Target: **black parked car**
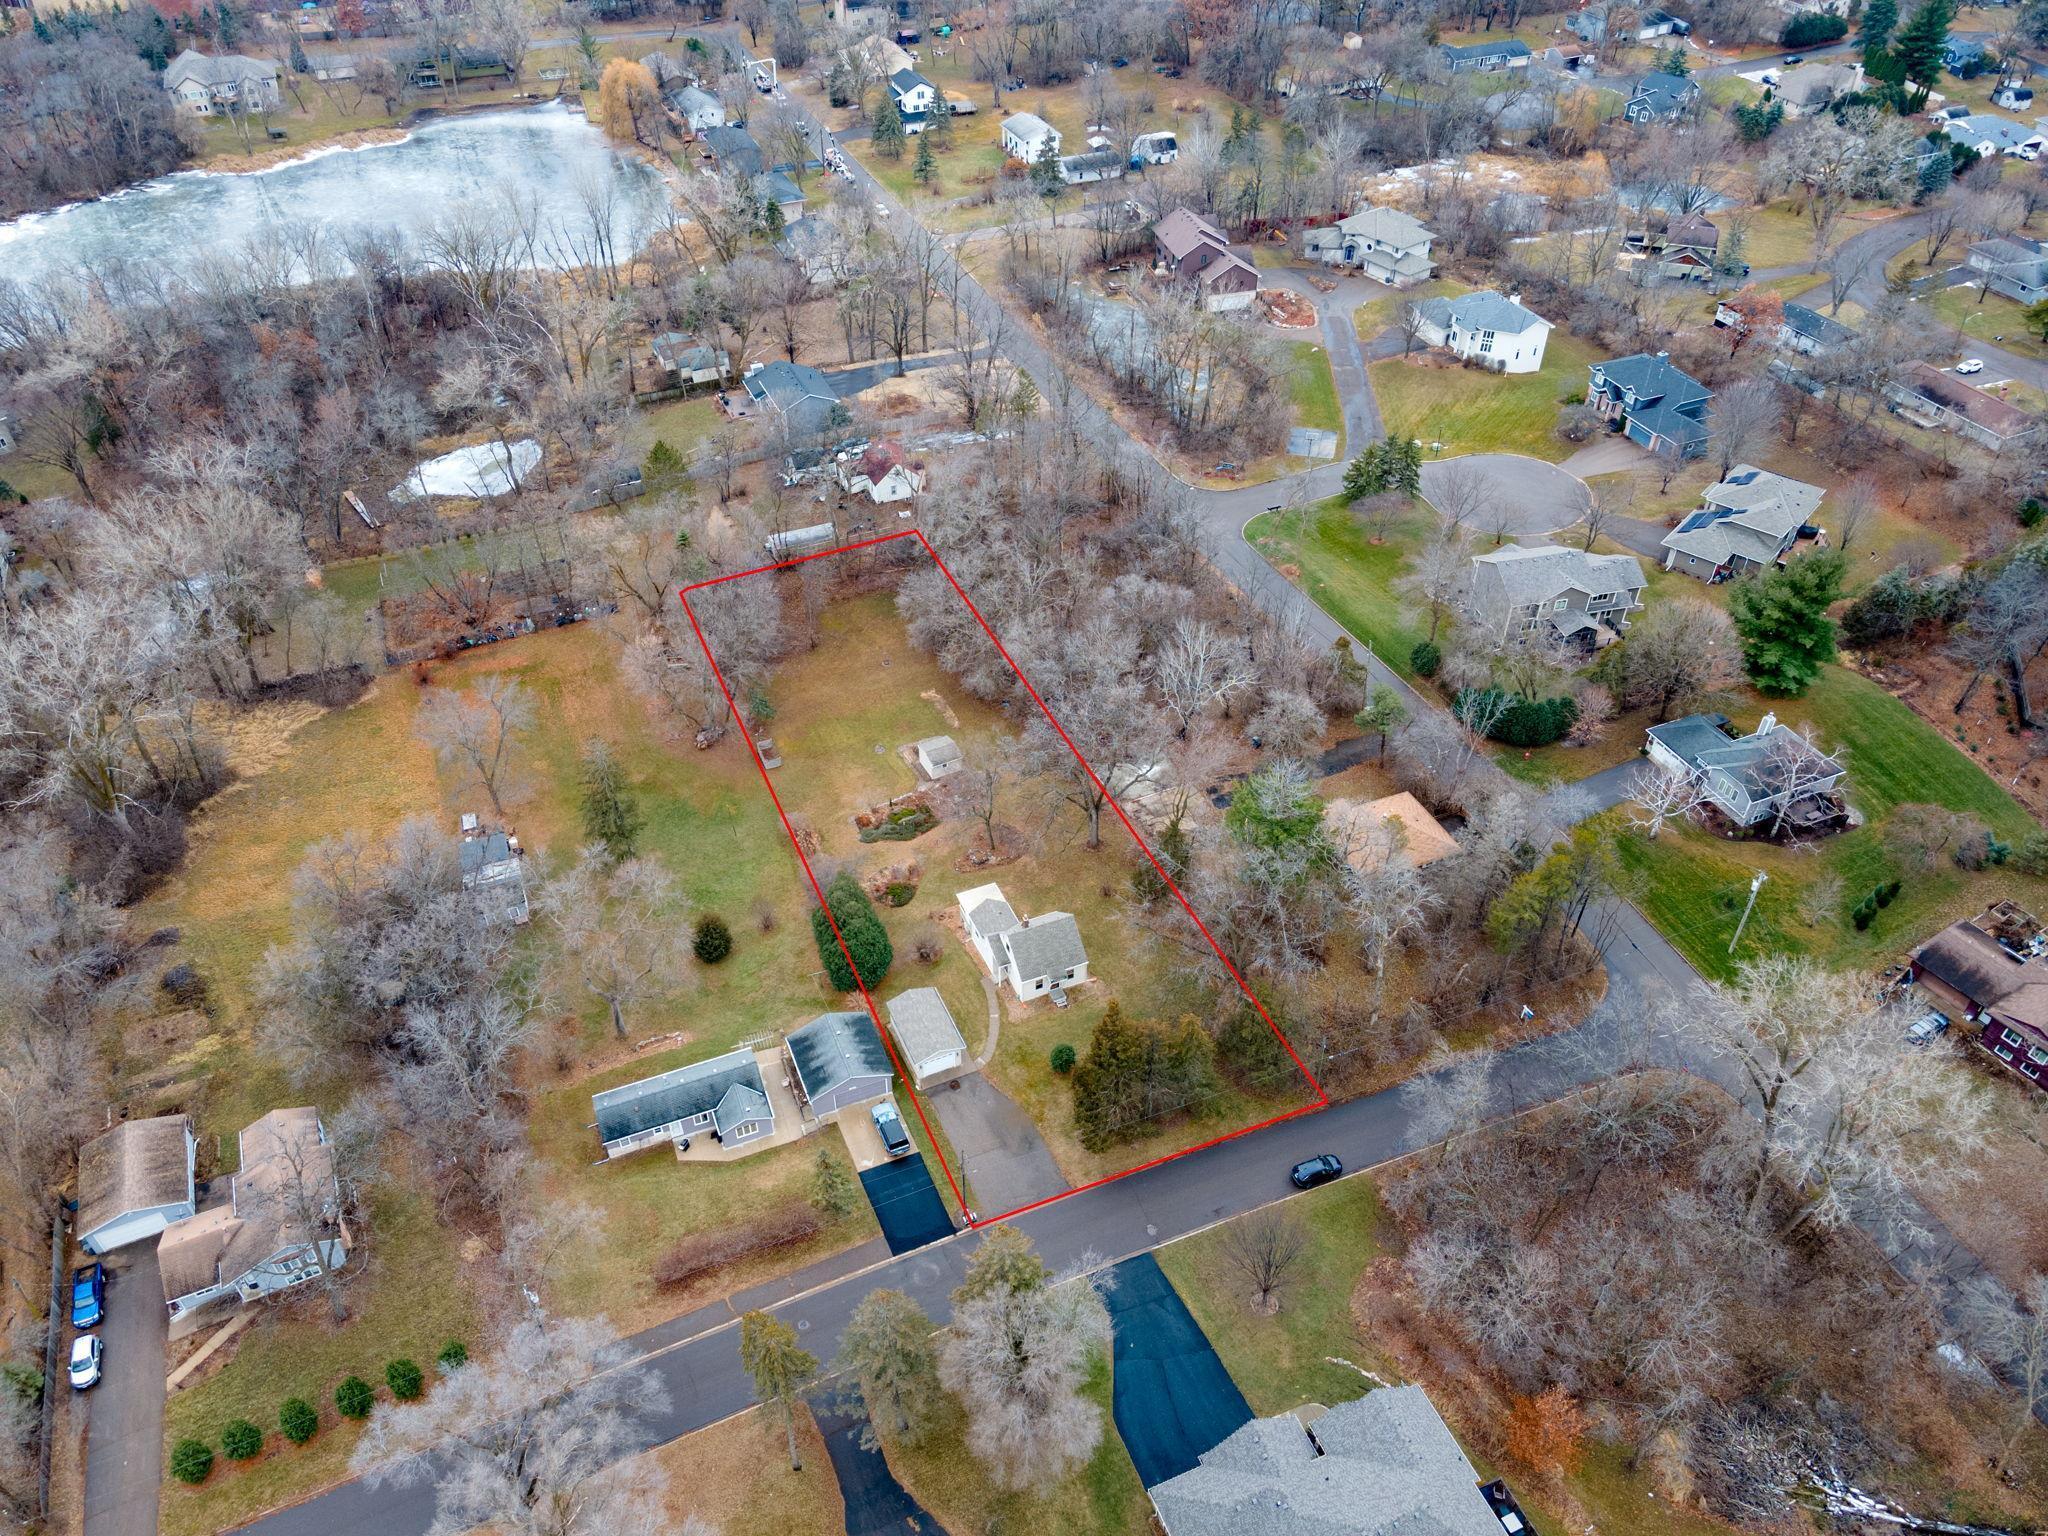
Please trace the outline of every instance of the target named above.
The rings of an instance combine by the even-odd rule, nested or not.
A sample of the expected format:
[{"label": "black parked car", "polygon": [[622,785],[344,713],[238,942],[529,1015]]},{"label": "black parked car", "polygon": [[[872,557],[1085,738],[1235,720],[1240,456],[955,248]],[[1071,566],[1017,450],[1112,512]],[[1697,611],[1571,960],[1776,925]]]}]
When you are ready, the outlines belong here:
[{"label": "black parked car", "polygon": [[1307,1190],[1340,1177],[1343,1172],[1343,1164],[1334,1154],[1322,1154],[1297,1164],[1290,1170],[1290,1180],[1299,1189]]}]

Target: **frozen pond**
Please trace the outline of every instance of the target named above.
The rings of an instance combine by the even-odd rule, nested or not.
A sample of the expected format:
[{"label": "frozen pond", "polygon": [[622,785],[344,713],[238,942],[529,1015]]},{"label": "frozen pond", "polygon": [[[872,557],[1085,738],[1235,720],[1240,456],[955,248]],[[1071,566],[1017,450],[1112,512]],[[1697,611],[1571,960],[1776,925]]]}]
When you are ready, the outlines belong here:
[{"label": "frozen pond", "polygon": [[534,265],[573,266],[590,258],[597,230],[606,231],[622,259],[660,227],[666,195],[659,175],[642,161],[619,153],[579,114],[553,104],[432,120],[398,143],[317,151],[284,165],[251,173],[179,172],[105,197],[0,224],[0,276],[28,281],[85,268],[112,269],[131,262],[140,270],[192,272],[210,258],[274,238],[301,271],[308,249],[320,266],[342,269],[347,238],[367,230],[387,230],[416,255],[437,225],[458,217],[533,232],[522,257]]},{"label": "frozen pond", "polygon": [[426,497],[481,498],[506,494],[520,484],[539,462],[542,452],[536,440],[520,439],[504,445],[494,442],[465,446],[416,466],[401,484],[388,493],[391,500],[400,503]]}]

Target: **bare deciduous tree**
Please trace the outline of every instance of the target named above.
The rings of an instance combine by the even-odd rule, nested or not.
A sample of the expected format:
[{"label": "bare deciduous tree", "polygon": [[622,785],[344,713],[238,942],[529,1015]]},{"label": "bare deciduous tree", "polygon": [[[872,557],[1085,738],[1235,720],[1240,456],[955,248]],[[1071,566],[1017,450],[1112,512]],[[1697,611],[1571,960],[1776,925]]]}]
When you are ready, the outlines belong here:
[{"label": "bare deciduous tree", "polygon": [[687,906],[665,869],[646,859],[635,858],[613,865],[600,845],[582,850],[574,867],[544,885],[537,904],[557,934],[565,959],[580,987],[605,1003],[616,1038],[625,1039],[627,1006],[667,994],[680,981],[684,949],[682,938]]},{"label": "bare deciduous tree", "polygon": [[1281,1291],[1298,1269],[1308,1249],[1308,1232],[1292,1211],[1283,1206],[1274,1206],[1245,1216],[1224,1226],[1223,1253],[1237,1276],[1252,1288],[1251,1306],[1259,1315],[1272,1316],[1281,1309]]},{"label": "bare deciduous tree", "polygon": [[1628,819],[1631,825],[1643,830],[1650,840],[1656,839],[1667,821],[1686,817],[1704,802],[1704,793],[1699,781],[1689,771],[1668,765],[1644,764],[1632,777],[1629,784]]},{"label": "bare deciduous tree", "polygon": [[533,701],[519,680],[494,674],[482,677],[466,690],[435,689],[426,694],[415,725],[420,739],[435,751],[443,766],[463,772],[472,786],[485,790],[498,817],[503,818],[506,796],[517,793],[520,740],[534,725],[536,716]]}]

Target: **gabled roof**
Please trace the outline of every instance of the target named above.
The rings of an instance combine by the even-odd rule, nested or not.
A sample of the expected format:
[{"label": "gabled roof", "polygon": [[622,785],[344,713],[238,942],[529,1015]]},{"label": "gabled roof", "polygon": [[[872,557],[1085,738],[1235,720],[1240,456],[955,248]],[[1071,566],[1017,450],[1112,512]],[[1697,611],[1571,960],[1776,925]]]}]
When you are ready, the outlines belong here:
[{"label": "gabled roof", "polygon": [[745,1082],[736,1081],[727,1090],[713,1110],[713,1127],[721,1134],[730,1133],[735,1127],[750,1122],[772,1118],[770,1102],[762,1090]]},{"label": "gabled roof", "polygon": [[749,372],[743,381],[748,395],[756,401],[766,400],[786,412],[797,409],[807,401],[833,402],[837,398],[825,376],[815,368],[778,359]]},{"label": "gabled roof", "polygon": [[190,1119],[183,1114],[124,1121],[86,1142],[79,1152],[77,1232],[89,1234],[126,1214],[192,1202],[193,1187],[187,1147]]},{"label": "gabled roof", "polygon": [[1663,354],[1635,354],[1590,365],[1592,370],[1618,390],[1632,391],[1638,401],[1644,403],[1661,400],[1669,407],[1677,408],[1700,403],[1711,398],[1710,390],[1670,363]]},{"label": "gabled roof", "polygon": [[1788,330],[1807,338],[1821,346],[1839,345],[1855,339],[1857,333],[1849,327],[1807,306],[1788,301],[1783,306],[1783,324]]},{"label": "gabled roof", "polygon": [[1718,248],[1719,234],[1717,226],[1703,216],[1691,215],[1672,222],[1666,232],[1665,247],[1681,246],[1707,250]]},{"label": "gabled roof", "polygon": [[233,86],[249,80],[275,80],[279,73],[279,67],[273,62],[233,53],[208,56],[187,48],[169,63],[163,77],[164,86],[171,88],[190,80],[211,88]]},{"label": "gabled roof", "polygon": [[2010,437],[2026,429],[2035,420],[2024,411],[1922,361],[1915,361],[1904,370],[1903,381],[1907,387],[1928,399],[2003,437]]},{"label": "gabled roof", "polygon": [[1459,851],[1456,840],[1412,793],[1404,791],[1364,803],[1342,798],[1331,800],[1326,807],[1325,821],[1354,867],[1366,868],[1377,864],[1381,856],[1371,839],[1388,822],[1399,829],[1402,854],[1410,865],[1419,868]]},{"label": "gabled roof", "polygon": [[806,199],[805,194],[790,175],[781,171],[768,171],[755,176],[752,184],[755,196],[764,203],[774,203],[779,205],[802,204]]},{"label": "gabled roof", "polygon": [[722,106],[717,97],[693,84],[686,84],[672,90],[668,97],[668,104],[679,113],[688,117],[708,107],[720,108],[722,116]]},{"label": "gabled roof", "polygon": [[889,83],[893,93],[899,97],[906,95],[921,85],[937,94],[937,87],[928,79],[914,69],[905,68],[895,71],[890,77]]},{"label": "gabled roof", "polygon": [[916,750],[933,763],[960,762],[964,758],[957,743],[949,736],[939,735],[921,740],[916,744]]},{"label": "gabled roof", "polygon": [[333,1154],[316,1108],[305,1106],[270,1111],[242,1131],[238,1140],[239,1167],[232,1179],[230,1203],[211,1207],[167,1229],[157,1251],[164,1295],[169,1302],[224,1284],[231,1285],[276,1256],[319,1240],[324,1234],[308,1224],[333,1220],[332,1206],[338,1199]]},{"label": "gabled roof", "polygon": [[1483,1497],[1472,1467],[1420,1386],[1383,1387],[1320,1414],[1307,1429],[1291,1414],[1250,1421],[1200,1458],[1197,1466],[1150,1489],[1161,1520],[1177,1536],[1502,1536],[1502,1526]]},{"label": "gabled roof", "polygon": [[736,1083],[762,1092],[764,1085],[752,1050],[739,1049],[593,1095],[592,1107],[601,1141],[610,1144],[658,1127],[714,1110]]},{"label": "gabled roof", "polygon": [[901,993],[886,1004],[890,1028],[911,1066],[956,1051],[965,1053],[965,1040],[941,995],[935,988],[921,987]]},{"label": "gabled roof", "polygon": [[1449,317],[1466,330],[1489,330],[1509,334],[1519,334],[1535,326],[1551,325],[1515,300],[1492,290],[1482,290],[1442,301]]},{"label": "gabled roof", "polygon": [[1002,130],[1023,139],[1031,139],[1050,134],[1056,136],[1057,131],[1037,115],[1027,112],[1020,112],[1007,117],[1001,125]]},{"label": "gabled roof", "polygon": [[1687,515],[1662,541],[1662,546],[1720,566],[1738,557],[1763,565],[1776,560],[1800,529],[1807,525],[1824,497],[1825,489],[1746,464],[1734,467],[1727,479],[1702,491],[1703,507]]},{"label": "gabled roof", "polygon": [[1427,246],[1434,238],[1433,233],[1416,219],[1399,209],[1368,205],[1336,223],[1336,227],[1347,236],[1375,240],[1399,249]]},{"label": "gabled roof", "polygon": [[1154,238],[1176,265],[1197,247],[1205,244],[1227,249],[1229,244],[1228,238],[1221,229],[1199,214],[1185,207],[1177,207],[1165,215],[1153,228]]},{"label": "gabled roof", "polygon": [[859,1077],[890,1076],[894,1069],[871,1016],[861,1011],[836,1011],[823,1014],[788,1035],[786,1042],[806,1098],[814,1100]]},{"label": "gabled roof", "polygon": [[987,939],[1019,926],[1016,913],[997,887],[990,885],[963,894],[968,898],[981,898],[966,902],[966,921],[974,935]]},{"label": "gabled roof", "polygon": [[2038,1029],[2048,1029],[2048,966],[2025,963],[2005,950],[1992,935],[1967,919],[1950,925],[1911,953],[1914,966],[1970,999],[1972,1003]]},{"label": "gabled roof", "polygon": [[1592,595],[1623,590],[1640,590],[1646,583],[1640,564],[1631,554],[1597,555],[1562,546],[1508,546],[1474,557],[1473,565],[1495,572],[1509,603],[1547,601],[1573,589]]},{"label": "gabled roof", "polygon": [[728,165],[731,169],[746,174],[756,174],[764,169],[765,161],[759,145],[743,127],[720,125],[704,129],[699,137],[717,160]]},{"label": "gabled roof", "polygon": [[1087,957],[1076,920],[1065,912],[1048,912],[1027,920],[1004,934],[1003,941],[1009,950],[1019,984],[1027,984],[1040,978],[1054,976],[1068,969],[1086,963]]},{"label": "gabled roof", "polygon": [[1974,114],[1950,124],[1948,130],[1951,137],[1967,141],[1974,145],[1988,145],[2002,152],[2016,149],[2027,143],[2039,141],[2042,135],[2013,120],[1990,114]]},{"label": "gabled roof", "polygon": [[1532,56],[1529,47],[1518,39],[1508,38],[1465,45],[1442,45],[1445,58],[1455,60],[1478,60],[1495,57],[1506,58],[1527,58]]},{"label": "gabled roof", "polygon": [[1825,770],[1839,776],[1842,770],[1839,761],[1816,749],[1804,736],[1767,714],[1753,733],[1731,738],[1724,729],[1726,717],[1696,715],[1649,727],[1647,734],[1674,754],[1693,772],[1722,771],[1738,784],[1752,802],[1764,800],[1780,792],[1781,754],[1795,751],[1804,762],[1821,764]]},{"label": "gabled roof", "polygon": [[1638,80],[1630,99],[1630,106],[1640,102],[1661,114],[1671,114],[1683,109],[1700,91],[1698,84],[1689,78],[1654,71]]}]

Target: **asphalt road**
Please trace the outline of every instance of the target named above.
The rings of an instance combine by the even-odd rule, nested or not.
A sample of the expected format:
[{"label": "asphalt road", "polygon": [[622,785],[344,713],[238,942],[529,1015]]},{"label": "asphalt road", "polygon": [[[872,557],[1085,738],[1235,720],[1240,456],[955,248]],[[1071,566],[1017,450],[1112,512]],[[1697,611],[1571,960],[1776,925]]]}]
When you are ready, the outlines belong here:
[{"label": "asphalt road", "polygon": [[[154,1242],[123,1253],[119,1270],[110,1269],[103,1322],[97,1331],[103,1342],[103,1376],[99,1385],[82,1394],[81,1415],[86,1446],[84,1526],[88,1536],[152,1536],[157,1529],[164,1418],[167,1318]],[[52,1391],[69,1392],[68,1382],[52,1383]]]}]

